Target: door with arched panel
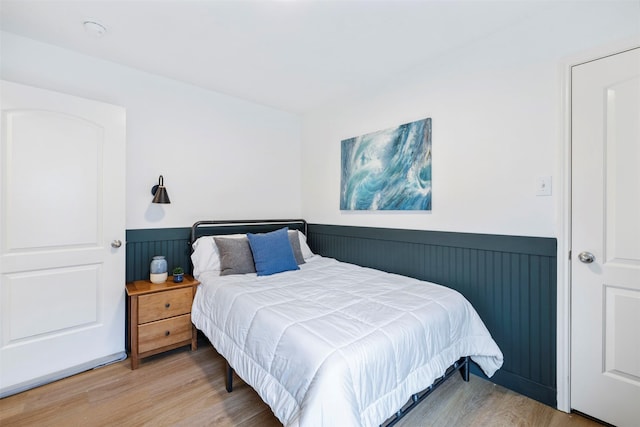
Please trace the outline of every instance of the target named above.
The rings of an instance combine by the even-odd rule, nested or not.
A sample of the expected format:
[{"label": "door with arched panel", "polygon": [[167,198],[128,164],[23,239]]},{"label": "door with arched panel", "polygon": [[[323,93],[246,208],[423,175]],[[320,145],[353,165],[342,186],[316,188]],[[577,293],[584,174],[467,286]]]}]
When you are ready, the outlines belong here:
[{"label": "door with arched panel", "polygon": [[1,81],[2,117],[0,160],[0,363],[0,394],[7,395],[124,357],[125,281],[125,181],[125,110],[120,107],[14,83]]}]

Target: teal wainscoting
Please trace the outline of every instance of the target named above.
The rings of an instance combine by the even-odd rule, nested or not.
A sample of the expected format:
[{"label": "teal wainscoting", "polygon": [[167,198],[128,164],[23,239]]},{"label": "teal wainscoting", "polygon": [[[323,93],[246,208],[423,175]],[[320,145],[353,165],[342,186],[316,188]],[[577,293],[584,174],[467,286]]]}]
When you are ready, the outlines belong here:
[{"label": "teal wainscoting", "polygon": [[[309,245],[316,253],[343,261],[426,280],[448,286],[461,292],[474,306],[504,354],[504,366],[489,380],[556,408],[556,239],[528,237],[340,226],[309,224]],[[479,368],[474,364],[471,372],[484,377]]]},{"label": "teal wainscoting", "polygon": [[191,230],[188,226],[184,228],[144,229],[126,230],[126,282],[137,280],[148,279],[150,271],[150,263],[153,256],[158,255],[165,255],[170,275],[173,268],[177,266],[183,267],[186,273],[191,274],[192,268],[190,258],[190,247],[189,242]]}]

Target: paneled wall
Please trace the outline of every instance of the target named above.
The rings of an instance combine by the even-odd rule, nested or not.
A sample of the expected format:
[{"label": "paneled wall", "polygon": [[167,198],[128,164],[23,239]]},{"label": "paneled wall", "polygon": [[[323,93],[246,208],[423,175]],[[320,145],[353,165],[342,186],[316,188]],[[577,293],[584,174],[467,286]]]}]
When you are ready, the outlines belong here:
[{"label": "paneled wall", "polygon": [[153,256],[158,255],[165,255],[170,275],[173,268],[179,266],[183,267],[186,273],[190,274],[192,270],[190,258],[191,249],[189,244],[190,234],[190,227],[183,228],[147,229],[126,230],[126,278],[127,282],[135,280],[149,279],[150,263]]},{"label": "paneled wall", "polygon": [[[505,356],[504,366],[490,380],[549,405],[556,407],[556,239],[544,238],[441,232],[309,224],[308,238],[310,247],[316,253],[349,262],[430,281],[448,286],[461,292],[475,307]],[[166,255],[169,268],[180,265],[190,272],[190,228],[127,230],[127,281],[149,278],[149,262],[153,255]],[[478,367],[471,371],[482,376]]]},{"label": "paneled wall", "polygon": [[[556,402],[556,239],[542,238],[407,230],[309,224],[309,246],[317,253],[344,261],[435,282],[458,290],[473,304],[501,349],[505,357],[504,365],[490,380],[554,407]],[[473,372],[482,375],[477,366]]]}]

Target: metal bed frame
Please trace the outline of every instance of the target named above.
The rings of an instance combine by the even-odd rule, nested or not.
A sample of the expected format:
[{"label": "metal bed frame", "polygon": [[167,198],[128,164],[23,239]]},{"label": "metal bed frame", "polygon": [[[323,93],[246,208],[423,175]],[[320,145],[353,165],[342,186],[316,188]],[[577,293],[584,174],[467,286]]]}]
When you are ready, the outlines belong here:
[{"label": "metal bed frame", "polygon": [[[270,220],[208,220],[195,222],[191,228],[190,245],[199,237],[209,235],[219,235],[248,232],[247,228],[251,228],[251,232],[264,232],[273,231],[284,226],[300,230],[307,236],[308,223],[302,219],[274,219]],[[469,355],[461,358],[446,369],[444,375],[438,378],[428,387],[420,392],[413,394],[406,403],[379,427],[391,427],[406,415],[450,377],[459,371],[464,381],[469,382],[470,364]],[[225,379],[225,388],[228,393],[233,392],[233,369],[225,359],[226,366]],[[216,230],[222,232],[209,234],[203,230]]]},{"label": "metal bed frame", "polygon": [[253,232],[258,232],[273,231],[284,226],[289,226],[293,229],[298,229],[307,235],[307,222],[303,219],[272,219],[268,220],[230,220],[226,221],[216,220],[207,220],[195,222],[191,227],[190,244],[193,244],[197,238],[208,234],[197,231],[200,229],[215,229],[223,231],[215,234],[231,234],[240,232],[247,233],[247,227],[252,227]]},{"label": "metal bed frame", "polygon": [[[441,385],[457,371],[459,371],[465,383],[469,381],[469,355],[461,358],[448,368],[443,376],[438,378],[427,388],[418,393],[413,394],[404,406],[397,411],[382,424],[381,427],[390,427],[394,425]],[[233,392],[233,369],[226,360],[225,388],[228,393]]]}]

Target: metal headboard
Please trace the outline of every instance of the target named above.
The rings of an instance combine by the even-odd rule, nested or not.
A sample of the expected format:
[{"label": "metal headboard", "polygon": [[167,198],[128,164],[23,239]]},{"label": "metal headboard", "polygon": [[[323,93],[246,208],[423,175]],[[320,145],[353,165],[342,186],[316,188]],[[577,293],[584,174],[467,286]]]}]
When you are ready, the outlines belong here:
[{"label": "metal headboard", "polygon": [[273,231],[286,226],[292,229],[300,230],[307,236],[307,222],[302,219],[273,219],[269,220],[207,220],[195,222],[191,228],[190,243],[192,243],[199,237],[207,235],[219,235],[250,232],[255,233]]}]

